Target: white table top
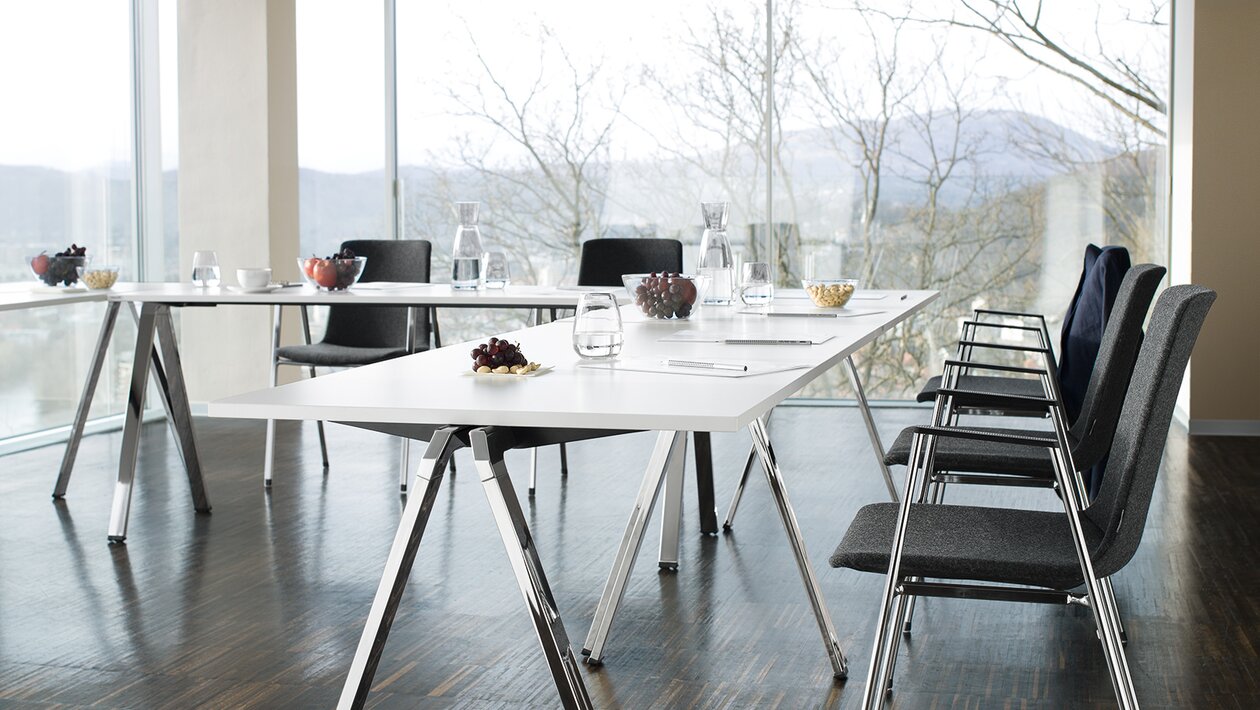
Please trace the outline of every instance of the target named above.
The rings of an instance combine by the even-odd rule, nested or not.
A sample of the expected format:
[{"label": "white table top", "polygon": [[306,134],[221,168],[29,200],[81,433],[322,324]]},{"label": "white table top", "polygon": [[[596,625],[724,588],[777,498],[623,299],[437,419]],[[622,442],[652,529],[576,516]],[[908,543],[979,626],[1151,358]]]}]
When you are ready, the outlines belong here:
[{"label": "white table top", "polygon": [[59,288],[46,286],[33,281],[0,284],[0,311],[5,311],[89,302],[102,302],[106,300],[108,292],[83,288]]},{"label": "white table top", "polygon": [[[807,365],[802,369],[738,378],[577,368],[580,359],[571,348],[571,319],[505,334],[531,359],[556,369],[541,376],[528,378],[464,374],[471,369],[470,342],[278,387],[238,395],[210,403],[207,413],[216,417],[274,419],[311,419],[368,423],[493,425],[537,427],[707,431],[737,431],[889,329],[920,310],[939,295],[934,291],[895,291],[878,300],[852,301],[846,311],[872,313],[855,318],[771,317],[738,314],[736,308],[705,307],[690,321],[650,321],[630,306],[623,308],[625,340],[621,358],[683,358],[729,362],[770,361]],[[819,345],[737,345],[667,342],[658,340],[683,329],[734,336],[776,336],[829,335],[833,338]]]},{"label": "white table top", "polygon": [[123,283],[108,291],[110,300],[180,304],[232,305],[240,304],[321,305],[394,305],[493,308],[573,308],[584,290],[602,290],[616,293],[621,300],[628,301],[629,297],[624,288],[583,289],[525,285],[511,285],[503,289],[455,290],[448,284],[416,284],[366,283],[357,285],[346,291],[334,292],[320,291],[308,286],[289,287],[262,293],[245,292],[230,286],[201,288],[188,283]]}]

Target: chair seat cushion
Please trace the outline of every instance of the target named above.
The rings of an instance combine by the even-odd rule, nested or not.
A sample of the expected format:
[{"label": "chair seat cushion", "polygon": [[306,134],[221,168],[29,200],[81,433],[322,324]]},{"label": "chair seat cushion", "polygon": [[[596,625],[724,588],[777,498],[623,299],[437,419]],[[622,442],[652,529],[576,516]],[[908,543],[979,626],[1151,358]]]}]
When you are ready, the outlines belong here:
[{"label": "chair seat cushion", "polygon": [[[997,444],[970,439],[937,437],[935,453],[935,466],[938,471],[1022,475],[1041,478],[1053,478],[1054,472],[1051,458],[1047,450],[1041,447],[1004,444]],[[906,427],[896,438],[884,456],[886,465],[908,465],[914,429]],[[968,426],[970,430],[1038,437],[1053,441],[1053,433],[1048,431],[1010,428],[974,427]]]},{"label": "chair seat cushion", "polygon": [[[1045,393],[1040,381],[1036,379],[979,375],[963,375],[959,377],[957,389],[994,393],[1000,395],[1011,395],[1037,397],[1044,397]],[[1044,406],[1031,405],[1023,407],[1005,402],[995,402],[980,396],[955,397],[955,404],[959,406],[972,407],[989,407],[1009,411],[1027,412],[1044,411]],[[918,402],[934,402],[941,386],[942,376],[936,376],[929,379],[916,398]]]},{"label": "chair seat cushion", "polygon": [[305,365],[332,367],[346,367],[361,366],[395,358],[408,354],[406,349],[389,347],[354,347],[321,342],[307,345],[296,345],[280,347],[277,351],[277,356],[283,361]]},{"label": "chair seat cushion", "polygon": [[[902,575],[930,578],[1023,584],[1063,590],[1080,586],[1084,581],[1070,534],[1067,516],[1062,513],[951,505],[914,504],[911,509],[901,567]],[[867,505],[860,510],[830,560],[832,566],[883,574],[887,572],[899,505],[891,503]],[[1096,549],[1103,534],[1086,516],[1080,516],[1089,549]],[[1095,569],[1102,576],[1112,572]]]}]

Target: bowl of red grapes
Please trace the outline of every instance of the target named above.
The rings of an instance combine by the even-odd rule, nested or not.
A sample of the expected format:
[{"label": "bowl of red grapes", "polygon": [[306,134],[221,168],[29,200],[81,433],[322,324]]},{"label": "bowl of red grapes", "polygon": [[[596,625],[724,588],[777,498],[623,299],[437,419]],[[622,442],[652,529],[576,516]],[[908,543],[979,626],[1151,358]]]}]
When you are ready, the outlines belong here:
[{"label": "bowl of red grapes", "polygon": [[361,276],[368,258],[355,255],[351,249],[343,249],[333,255],[322,258],[314,256],[297,258],[298,265],[306,282],[317,289],[327,291],[345,291],[355,284]]},{"label": "bowl of red grapes", "polygon": [[472,372],[479,374],[517,375],[526,375],[539,369],[540,365],[534,362],[530,362],[521,350],[519,343],[512,343],[507,340],[492,337],[471,351],[472,363]]},{"label": "bowl of red grapes", "polygon": [[663,320],[686,320],[700,308],[708,278],[696,275],[681,274],[676,272],[655,272],[648,274],[628,274],[622,276],[623,282],[635,304],[647,317]]},{"label": "bowl of red grapes", "polygon": [[79,283],[80,277],[79,271],[89,265],[91,259],[86,255],[87,248],[72,244],[71,246],[52,255],[42,252],[38,255],[28,258],[28,265],[35,278],[47,286],[58,287],[71,287]]}]

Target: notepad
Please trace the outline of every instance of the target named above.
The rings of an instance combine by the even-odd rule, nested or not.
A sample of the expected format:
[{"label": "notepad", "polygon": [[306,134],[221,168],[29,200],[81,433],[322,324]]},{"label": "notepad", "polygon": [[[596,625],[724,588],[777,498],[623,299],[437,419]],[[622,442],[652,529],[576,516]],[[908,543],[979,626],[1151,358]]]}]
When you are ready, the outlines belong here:
[{"label": "notepad", "polygon": [[679,331],[658,339],[658,342],[715,343],[734,345],[817,345],[831,340],[834,336],[825,334],[807,334],[793,333],[772,335],[752,335],[708,332],[688,329]]},{"label": "notepad", "polygon": [[655,373],[710,377],[738,378],[768,374],[808,368],[809,364],[801,364],[755,361],[745,361],[748,371],[725,370],[670,366],[665,364],[659,359],[637,358],[622,358],[616,360],[579,362],[577,367],[587,369]]}]

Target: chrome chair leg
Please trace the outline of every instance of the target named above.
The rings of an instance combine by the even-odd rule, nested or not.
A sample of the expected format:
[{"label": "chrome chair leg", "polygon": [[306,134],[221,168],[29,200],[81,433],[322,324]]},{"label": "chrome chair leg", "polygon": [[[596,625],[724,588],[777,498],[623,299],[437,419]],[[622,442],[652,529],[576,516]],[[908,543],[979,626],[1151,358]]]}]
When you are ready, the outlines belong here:
[{"label": "chrome chair leg", "polygon": [[64,498],[87,420],[90,412],[90,408],[103,366],[122,302],[114,301],[107,303],[91,365],[80,398],[52,496],[55,500]]},{"label": "chrome chair leg", "polygon": [[594,616],[591,627],[581,652],[588,657],[588,663],[595,665],[602,663],[604,647],[616,612],[620,605],[625,589],[643,540],[644,534],[663,480],[674,458],[674,453],[686,436],[686,432],[660,432],[646,469],[637,497]]},{"label": "chrome chair leg", "polygon": [[681,520],[684,495],[687,436],[683,435],[679,443],[674,447],[668,460],[664,486],[665,492],[662,515],[658,566],[660,570],[677,571],[679,565]]},{"label": "chrome chair leg", "polygon": [[743,494],[746,485],[756,460],[757,454],[755,446],[751,446],[738,483],[735,490],[722,526],[724,532],[729,532],[733,526],[733,521]]},{"label": "chrome chair leg", "polygon": [[340,710],[362,709],[368,693],[440,486],[448,459],[459,444],[457,437],[462,427],[448,427],[434,432],[415,477],[417,493],[408,498],[394,539],[338,704]]},{"label": "chrome chair leg", "polygon": [[404,438],[401,441],[399,468],[399,474],[400,492],[404,494],[407,493],[407,483],[409,476],[410,439]]},{"label": "chrome chair leg", "polygon": [[538,452],[537,447],[530,449],[529,479],[528,486],[528,497],[531,498],[535,497],[538,465]]},{"label": "chrome chair leg", "polygon": [[[269,371],[269,386],[273,388],[277,385],[279,364],[277,352],[280,346],[282,321],[282,305],[274,305],[273,310],[273,334],[271,352],[271,365]],[[264,453],[264,487],[269,489],[272,485],[275,450],[276,420],[272,419],[267,419]],[[302,309],[304,323],[306,322],[305,309]]]},{"label": "chrome chair leg", "polygon": [[770,490],[789,540],[831,663],[835,677],[843,679],[847,676],[847,661],[839,644],[838,637],[823,598],[816,576],[810,563],[798,522],[788,499],[784,481],[772,448],[764,422],[760,419],[756,419],[748,426],[761,461]]},{"label": "chrome chair leg", "polygon": [[518,584],[530,612],[533,625],[564,708],[583,710],[593,708],[554,599],[538,556],[537,547],[529,529],[503,459],[503,449],[494,442],[494,428],[479,428],[472,431],[470,435],[476,465],[485,493]]},{"label": "chrome chair leg", "polygon": [[[327,471],[330,466],[327,448],[324,423],[321,419],[316,422],[323,467]],[[307,305],[300,305],[299,309],[302,325],[304,343],[309,346],[312,342]],[[308,367],[309,377],[313,379],[317,376],[316,367],[312,365]],[[273,361],[275,358],[275,347],[278,347],[278,337],[273,342]]]}]

